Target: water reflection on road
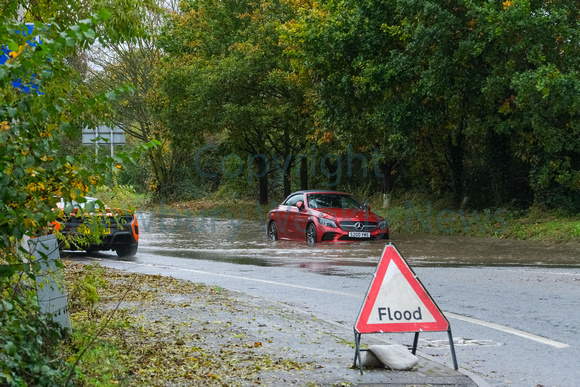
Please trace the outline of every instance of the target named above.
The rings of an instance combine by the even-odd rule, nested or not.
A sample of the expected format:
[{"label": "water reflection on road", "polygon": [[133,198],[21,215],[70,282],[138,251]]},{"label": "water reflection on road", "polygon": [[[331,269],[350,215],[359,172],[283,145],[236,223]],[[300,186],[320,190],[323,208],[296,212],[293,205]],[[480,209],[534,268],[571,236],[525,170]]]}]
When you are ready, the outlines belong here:
[{"label": "water reflection on road", "polygon": [[[341,266],[376,266],[386,242],[323,243],[312,246],[302,241],[283,241],[271,242],[267,240],[264,226],[258,222],[231,220],[170,217],[156,218],[147,213],[140,213],[141,236],[138,256],[148,254],[260,266],[290,266],[301,267],[324,274],[341,275]],[[512,266],[580,267],[580,244],[552,244],[539,242],[447,236],[425,234],[419,235],[393,234],[390,241],[394,243],[412,266]]]}]

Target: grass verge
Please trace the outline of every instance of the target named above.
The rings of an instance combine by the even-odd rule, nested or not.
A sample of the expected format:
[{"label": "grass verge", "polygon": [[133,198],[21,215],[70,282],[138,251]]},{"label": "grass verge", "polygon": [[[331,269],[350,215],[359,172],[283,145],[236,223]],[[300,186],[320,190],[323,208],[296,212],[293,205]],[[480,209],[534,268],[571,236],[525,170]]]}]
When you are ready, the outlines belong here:
[{"label": "grass verge", "polygon": [[[260,384],[265,372],[284,373],[313,368],[309,362],[298,362],[267,350],[262,342],[248,334],[241,324],[256,324],[230,293],[222,289],[157,275],[131,274],[93,264],[86,265],[65,260],[65,273],[73,333],[65,345],[64,352],[69,363],[75,363],[79,354],[84,353],[76,365],[73,382],[78,386],[109,386],[174,385],[206,385],[211,386]],[[219,319],[223,315],[230,316],[231,320]]]}]

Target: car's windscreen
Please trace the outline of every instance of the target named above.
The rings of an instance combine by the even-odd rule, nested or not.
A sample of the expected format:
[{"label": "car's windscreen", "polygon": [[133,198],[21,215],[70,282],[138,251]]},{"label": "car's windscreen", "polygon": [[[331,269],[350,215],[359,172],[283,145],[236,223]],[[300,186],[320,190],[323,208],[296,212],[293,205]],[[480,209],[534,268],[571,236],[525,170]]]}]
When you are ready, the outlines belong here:
[{"label": "car's windscreen", "polygon": [[337,194],[309,194],[307,196],[308,206],[311,208],[332,208],[355,209],[360,209],[364,206],[353,197],[349,195]]}]

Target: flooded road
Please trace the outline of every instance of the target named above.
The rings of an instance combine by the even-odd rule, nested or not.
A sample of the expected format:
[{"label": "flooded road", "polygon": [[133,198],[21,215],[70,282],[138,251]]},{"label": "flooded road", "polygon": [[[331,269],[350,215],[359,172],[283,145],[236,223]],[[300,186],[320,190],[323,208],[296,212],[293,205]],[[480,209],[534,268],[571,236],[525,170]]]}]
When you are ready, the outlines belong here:
[{"label": "flooded road", "polygon": [[[245,265],[268,266],[298,266],[311,265],[320,269],[326,266],[328,273],[340,275],[343,266],[376,266],[386,242],[326,243],[310,246],[301,241],[282,241],[272,242],[267,240],[264,226],[256,222],[247,221],[174,217],[153,218],[149,213],[140,213],[139,217],[142,233],[139,250],[161,255],[180,256],[184,258],[220,261]],[[439,267],[480,266],[528,266],[580,268],[580,244],[559,244],[501,239],[486,239],[456,236],[392,234],[390,242],[394,242],[411,266]]]},{"label": "flooded road", "polygon": [[[577,304],[580,291],[580,245],[429,235],[393,234],[391,240],[408,262],[450,322],[455,340],[459,367],[464,372],[470,372],[480,386],[575,386],[580,378],[577,362],[580,357],[580,309]],[[339,336],[346,341],[352,340],[352,329],[386,242],[367,242],[308,245],[301,241],[268,241],[263,226],[256,222],[246,221],[173,217],[156,218],[142,212],[139,219],[141,232],[138,253],[133,259],[122,261],[112,252],[91,254],[73,253],[72,259],[97,260],[103,265],[129,271],[170,276],[241,292],[311,314],[313,319],[329,322],[342,330]],[[419,341],[419,353],[449,366],[451,359],[445,332],[423,332]],[[413,333],[384,335],[400,343],[410,344]]]}]

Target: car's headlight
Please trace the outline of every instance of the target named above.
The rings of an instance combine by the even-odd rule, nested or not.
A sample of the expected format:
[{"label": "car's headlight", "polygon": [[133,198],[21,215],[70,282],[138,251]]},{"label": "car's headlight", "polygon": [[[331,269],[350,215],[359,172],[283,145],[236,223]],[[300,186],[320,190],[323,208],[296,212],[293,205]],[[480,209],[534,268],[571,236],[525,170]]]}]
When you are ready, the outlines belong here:
[{"label": "car's headlight", "polygon": [[327,227],[333,228],[337,228],[337,227],[336,223],[332,220],[324,218],[319,218],[318,220],[321,225]]},{"label": "car's headlight", "polygon": [[378,229],[382,229],[387,228],[387,221],[385,220],[383,220],[378,223]]}]

